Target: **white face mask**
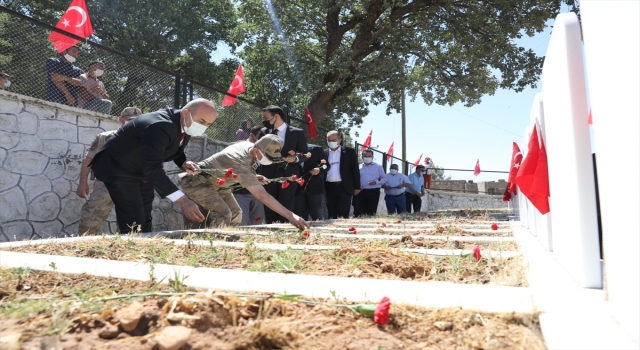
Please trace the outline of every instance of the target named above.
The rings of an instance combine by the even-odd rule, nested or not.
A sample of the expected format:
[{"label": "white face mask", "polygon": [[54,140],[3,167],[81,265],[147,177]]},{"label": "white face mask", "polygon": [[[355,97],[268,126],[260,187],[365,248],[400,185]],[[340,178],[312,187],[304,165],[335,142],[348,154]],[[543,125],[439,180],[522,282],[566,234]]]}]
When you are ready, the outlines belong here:
[{"label": "white face mask", "polygon": [[262,165],[269,165],[273,163],[270,159],[269,159],[259,150],[260,153],[262,157],[263,158],[259,160],[258,163]]},{"label": "white face mask", "polygon": [[328,144],[329,148],[334,149],[338,147],[339,145],[339,143],[337,142],[328,141]]},{"label": "white face mask", "polygon": [[183,129],[185,133],[191,136],[200,136],[204,134],[207,128],[208,127],[198,123],[196,123],[193,119],[191,113],[189,113],[189,114],[191,121],[191,126],[183,126]]},{"label": "white face mask", "polygon": [[94,72],[95,76],[97,76],[98,77],[103,75],[104,71],[100,69],[96,69]]},{"label": "white face mask", "polygon": [[363,157],[363,161],[365,164],[369,164],[372,163],[373,159],[372,157]]},{"label": "white face mask", "polygon": [[5,89],[6,88],[9,88],[11,85],[11,81],[7,80],[4,84]]},{"label": "white face mask", "polygon": [[390,169],[390,173],[393,175],[396,175],[398,172],[398,170],[394,169]]},{"label": "white face mask", "polygon": [[74,63],[76,60],[76,58],[66,53],[65,52],[64,57],[69,63]]}]

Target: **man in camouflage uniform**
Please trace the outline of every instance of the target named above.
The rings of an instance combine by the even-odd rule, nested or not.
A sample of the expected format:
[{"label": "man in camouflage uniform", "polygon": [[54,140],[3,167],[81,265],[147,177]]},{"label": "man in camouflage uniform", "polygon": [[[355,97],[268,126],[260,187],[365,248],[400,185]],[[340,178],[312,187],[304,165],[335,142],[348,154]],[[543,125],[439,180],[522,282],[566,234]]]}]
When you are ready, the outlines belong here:
[{"label": "man in camouflage uniform", "polygon": [[[106,220],[114,206],[107,189],[102,181],[95,179],[92,193],[87,202],[83,206],[81,212],[81,217],[78,230],[78,234],[97,234],[100,228]],[[89,194],[88,178],[92,168],[88,166],[96,154],[103,146],[110,137],[118,131],[116,129],[98,134],[95,138],[86,152],[84,160],[81,167],[79,184],[76,193],[81,198],[86,198]],[[142,113],[140,109],[132,107],[128,107],[123,110],[118,119],[122,126],[126,123]],[[92,173],[90,178],[94,179]]]},{"label": "man in camouflage uniform", "polygon": [[[286,218],[291,224],[300,229],[310,227],[306,221],[284,207],[273,197],[267,193],[262,185],[268,183],[268,179],[261,175],[256,175],[255,171],[259,162],[264,165],[285,161],[280,152],[284,142],[275,135],[271,134],[263,137],[254,144],[248,141],[238,142],[196,164],[202,169],[216,169],[215,175],[204,172],[194,175],[184,175],[180,181],[181,188],[187,196],[200,205],[205,210],[204,214],[207,219],[205,223],[210,227],[219,227],[227,225],[237,225],[241,223],[242,212],[232,193],[232,186],[238,184],[245,188],[261,202],[272,210]],[[232,168],[237,177],[225,177],[224,173],[228,168]],[[190,227],[186,224],[187,228],[200,228],[196,226]],[[224,184],[218,183],[224,178]]]}]

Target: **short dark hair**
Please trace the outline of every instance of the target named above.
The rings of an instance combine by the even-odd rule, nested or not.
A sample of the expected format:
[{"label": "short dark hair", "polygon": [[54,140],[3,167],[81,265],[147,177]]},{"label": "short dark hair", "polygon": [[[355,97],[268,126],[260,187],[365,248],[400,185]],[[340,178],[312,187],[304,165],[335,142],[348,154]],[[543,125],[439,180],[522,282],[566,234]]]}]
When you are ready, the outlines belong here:
[{"label": "short dark hair", "polygon": [[269,112],[273,115],[280,115],[280,116],[283,121],[285,121],[285,115],[283,110],[279,106],[273,105],[269,105],[269,106],[262,108],[262,112],[268,111]]},{"label": "short dark hair", "polygon": [[248,124],[251,123],[253,126],[253,122],[250,120],[246,120],[241,123],[241,128],[243,129],[247,129]]},{"label": "short dark hair", "polygon": [[373,157],[373,151],[370,149],[366,149],[362,151],[363,157],[364,155],[364,153],[370,153]]},{"label": "short dark hair", "polygon": [[263,134],[262,129],[264,127],[260,126],[255,126],[251,128],[250,134],[252,134],[258,138],[259,138],[264,135],[260,135]]},{"label": "short dark hair", "polygon": [[12,77],[8,74],[3,72],[1,73],[0,74],[0,78],[6,79],[10,79]]},{"label": "short dark hair", "polygon": [[88,66],[90,69],[93,65],[100,64],[104,65],[105,64],[101,61],[97,61],[97,60],[95,61],[91,61]]},{"label": "short dark hair", "polygon": [[417,165],[419,166],[416,166],[416,171],[420,170],[421,169],[425,169],[425,167],[421,165]]},{"label": "short dark hair", "polygon": [[82,50],[80,46],[78,45],[73,45],[61,52],[60,53],[60,54],[64,54],[67,51],[72,48],[75,48],[79,50],[80,51]]},{"label": "short dark hair", "polygon": [[394,167],[399,168],[398,164],[392,164],[391,163],[390,168]]}]

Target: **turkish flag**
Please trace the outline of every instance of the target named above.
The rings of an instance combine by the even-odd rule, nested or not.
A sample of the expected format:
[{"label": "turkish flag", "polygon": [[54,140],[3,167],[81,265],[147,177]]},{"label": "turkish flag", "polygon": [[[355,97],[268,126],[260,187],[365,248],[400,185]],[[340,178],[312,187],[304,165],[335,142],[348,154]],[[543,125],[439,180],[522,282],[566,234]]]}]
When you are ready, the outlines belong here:
[{"label": "turkish flag", "polygon": [[509,175],[507,185],[506,191],[513,193],[517,193],[517,187],[515,183],[515,180],[522,161],[523,156],[519,147],[517,143],[513,142],[513,147],[512,156]]},{"label": "turkish flag", "polygon": [[592,112],[591,108],[590,108],[588,116],[588,124],[591,125],[592,125]]},{"label": "turkish flag", "polygon": [[393,141],[387,153],[387,161],[390,161],[393,154],[394,148],[394,143]]},{"label": "turkish flag", "polygon": [[416,161],[412,164],[411,168],[418,166],[420,163],[420,162],[422,159],[423,154],[421,154]]},{"label": "turkish flag", "polygon": [[478,159],[475,166],[473,175],[476,176],[478,176],[481,172],[479,161],[479,159]]},{"label": "turkish flag", "polygon": [[[245,92],[245,86],[244,82],[243,69],[241,64],[237,70],[233,81],[227,93],[233,95],[237,96],[240,94]],[[222,107],[226,107],[234,105],[237,101],[238,98],[227,95],[226,94],[222,102]]]},{"label": "turkish flag", "polygon": [[371,145],[372,134],[372,130],[371,130],[364,143],[361,148],[361,151],[363,151],[370,147]]},{"label": "turkish flag", "polygon": [[521,191],[543,215],[550,211],[549,202],[549,198],[550,194],[549,187],[548,168],[546,151],[543,140],[539,140],[537,129],[535,125],[528,145],[528,152],[526,157],[522,163],[515,180]]},{"label": "turkish flag", "polygon": [[305,116],[306,120],[308,123],[308,127],[309,133],[312,139],[316,139],[317,137],[317,131],[315,121],[314,121],[312,116],[307,107],[305,110]]},{"label": "turkish flag", "polygon": [[[85,0],[73,0],[65,13],[64,13],[55,27],[75,35],[86,38],[93,34],[93,30]],[[73,46],[80,42],[80,41],[55,31],[52,31],[48,38],[59,53],[64,51]]]}]

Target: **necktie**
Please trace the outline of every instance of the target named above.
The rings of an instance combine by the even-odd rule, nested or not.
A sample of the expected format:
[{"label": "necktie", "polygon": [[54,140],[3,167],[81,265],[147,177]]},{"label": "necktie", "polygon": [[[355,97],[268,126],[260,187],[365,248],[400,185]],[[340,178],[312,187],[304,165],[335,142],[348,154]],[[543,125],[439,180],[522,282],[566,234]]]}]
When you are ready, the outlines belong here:
[{"label": "necktie", "polygon": [[275,129],[272,130],[272,134],[277,135],[278,135],[278,129],[273,128]]},{"label": "necktie", "polygon": [[183,132],[181,135],[180,141],[180,145],[182,145],[184,139],[186,135],[187,134]]}]

